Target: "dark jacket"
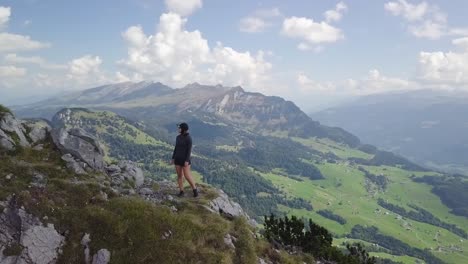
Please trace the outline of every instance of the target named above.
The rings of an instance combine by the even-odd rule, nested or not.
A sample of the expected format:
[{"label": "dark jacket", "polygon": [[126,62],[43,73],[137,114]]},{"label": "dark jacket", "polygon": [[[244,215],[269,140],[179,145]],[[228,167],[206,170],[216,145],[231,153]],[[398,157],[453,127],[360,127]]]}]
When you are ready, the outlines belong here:
[{"label": "dark jacket", "polygon": [[189,162],[191,157],[192,144],[192,140],[190,135],[187,133],[185,134],[181,134],[176,137],[176,142],[174,150],[172,157],[172,159],[177,160],[184,160],[185,162]]}]

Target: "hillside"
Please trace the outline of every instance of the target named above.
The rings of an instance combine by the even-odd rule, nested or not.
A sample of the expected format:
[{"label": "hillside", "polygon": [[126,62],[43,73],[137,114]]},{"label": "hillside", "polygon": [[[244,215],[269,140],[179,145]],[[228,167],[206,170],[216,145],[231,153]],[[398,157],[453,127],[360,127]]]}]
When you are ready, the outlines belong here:
[{"label": "hillside", "polygon": [[[108,159],[124,158],[138,162],[155,178],[171,178],[172,172],[167,163],[175,135],[175,123],[182,121],[188,121],[194,142],[193,168],[204,182],[224,190],[244,207],[248,213],[260,221],[263,215],[276,214],[288,214],[309,217],[332,232],[339,246],[342,242],[363,241],[368,243],[368,250],[379,256],[390,256],[392,260],[413,263],[416,258],[430,263],[464,263],[468,258],[465,240],[468,229],[466,217],[466,192],[453,190],[466,190],[468,183],[465,177],[451,176],[430,171],[390,152],[381,151],[371,145],[362,145],[356,137],[341,129],[323,126],[309,118],[291,103],[278,98],[249,93],[237,88],[230,89],[194,85],[171,92],[194,94],[201,100],[190,101],[190,97],[177,97],[179,101],[170,101],[168,95],[154,96],[154,105],[137,105],[138,101],[109,103],[91,106],[97,112],[80,109],[69,109],[71,124],[98,133],[109,150]],[[36,106],[22,107],[22,112],[39,113],[48,110],[46,106]],[[133,132],[118,131],[110,133],[114,128],[126,127]],[[102,110],[113,110],[124,118]],[[141,140],[124,135],[138,135]],[[112,149],[120,150],[112,154]]]},{"label": "hillside", "polygon": [[[1,126],[0,169],[0,263],[195,263],[251,263],[277,261],[283,263],[314,263],[312,256],[305,254],[290,255],[284,250],[276,250],[264,239],[254,233],[255,229],[247,222],[249,218],[237,204],[233,202],[221,191],[201,183],[201,197],[197,199],[191,198],[179,198],[172,196],[178,190],[174,182],[158,181],[143,177],[142,171],[131,162],[123,161],[111,164],[97,162],[102,152],[96,139],[86,132],[70,128],[52,128],[41,121],[24,121],[16,119],[2,107],[0,122]],[[68,133],[67,137],[57,145],[56,133]],[[90,167],[88,158],[91,154],[95,163]],[[94,150],[87,148],[88,144],[94,144]]]},{"label": "hillside", "polygon": [[426,166],[446,171],[468,174],[468,124],[464,118],[468,114],[468,107],[466,103],[468,99],[468,94],[460,92],[454,93],[425,90],[405,93],[375,95],[362,98],[354,102],[316,113],[310,114],[314,118],[328,125],[342,127],[357,135],[363,141],[410,158],[414,161]]}]

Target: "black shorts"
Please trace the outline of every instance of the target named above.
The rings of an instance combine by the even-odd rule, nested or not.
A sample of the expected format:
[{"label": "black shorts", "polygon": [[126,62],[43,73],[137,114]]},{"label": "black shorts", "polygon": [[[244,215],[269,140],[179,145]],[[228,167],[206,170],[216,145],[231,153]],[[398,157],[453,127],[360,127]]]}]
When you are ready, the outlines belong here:
[{"label": "black shorts", "polygon": [[[175,159],[174,162],[175,165],[180,166],[185,166],[185,160],[183,159]],[[188,164],[191,165],[191,161],[189,159]]]}]

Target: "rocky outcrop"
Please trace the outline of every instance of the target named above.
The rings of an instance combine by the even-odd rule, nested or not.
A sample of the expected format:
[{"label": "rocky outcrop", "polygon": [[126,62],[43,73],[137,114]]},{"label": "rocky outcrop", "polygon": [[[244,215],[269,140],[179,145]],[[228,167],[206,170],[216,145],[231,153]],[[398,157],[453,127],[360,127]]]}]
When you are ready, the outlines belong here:
[{"label": "rocky outcrop", "polygon": [[15,149],[15,144],[12,138],[4,132],[4,131],[0,129],[0,148],[5,150],[10,151]]},{"label": "rocky outcrop", "polygon": [[28,136],[33,146],[35,144],[46,139],[47,135],[51,131],[51,127],[48,123],[47,121],[39,119],[36,119],[32,120],[28,120],[24,122],[24,126],[28,128],[29,131]]},{"label": "rocky outcrop", "polygon": [[[52,138],[56,146],[58,147],[62,154],[71,154],[76,159],[86,164],[83,169],[99,171],[104,171],[104,162],[103,160],[104,152],[95,137],[89,134],[80,128],[74,128],[70,129],[64,128],[57,128],[52,130]],[[72,163],[71,167],[75,167]]]},{"label": "rocky outcrop", "polygon": [[111,254],[110,253],[107,249],[100,249],[93,257],[93,259],[92,264],[108,264],[110,261]]},{"label": "rocky outcrop", "polygon": [[237,217],[244,217],[248,220],[251,225],[256,225],[255,221],[252,218],[252,221],[246,212],[245,214],[245,212],[239,204],[231,200],[226,193],[225,194],[223,190],[217,190],[218,192],[218,197],[209,202],[210,209],[224,216],[229,219],[231,219]]},{"label": "rocky outcrop", "polygon": [[145,179],[142,169],[138,167],[137,163],[130,161],[120,161],[117,166],[114,164],[106,167],[105,169],[110,176],[112,181],[113,185],[120,186],[126,181],[133,182],[135,187],[139,187],[143,184]]},{"label": "rocky outcrop", "polygon": [[23,147],[31,146],[27,139],[25,135],[26,130],[21,122],[15,118],[12,114],[8,113],[6,113],[0,121],[0,129],[4,131],[4,132],[8,132],[16,134],[19,140],[19,144]]},{"label": "rocky outcrop", "polygon": [[[15,150],[17,146],[26,147],[34,146],[36,144],[46,139],[47,135],[51,128],[46,121],[40,120],[33,120],[27,121],[17,120],[12,114],[8,113],[4,113],[0,121],[0,148],[9,151]],[[37,145],[34,149],[38,150]]]},{"label": "rocky outcrop", "polygon": [[84,174],[88,174],[87,173],[84,168],[86,167],[86,163],[74,158],[70,153],[64,155],[60,158],[66,162],[66,167],[75,173],[80,175]]},{"label": "rocky outcrop", "polygon": [[[10,263],[41,264],[50,264],[55,263],[57,259],[65,238],[57,232],[52,224],[45,225],[35,217],[29,214],[20,208],[16,208],[15,198],[11,198],[8,202],[6,207],[0,215],[0,264]],[[6,249],[8,256],[3,255]]]}]

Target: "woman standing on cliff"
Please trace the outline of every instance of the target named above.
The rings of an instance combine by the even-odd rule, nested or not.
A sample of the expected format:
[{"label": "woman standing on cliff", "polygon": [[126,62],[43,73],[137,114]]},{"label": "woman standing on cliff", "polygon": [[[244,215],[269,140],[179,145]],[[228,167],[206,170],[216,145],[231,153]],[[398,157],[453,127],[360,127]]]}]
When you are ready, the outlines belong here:
[{"label": "woman standing on cliff", "polygon": [[178,195],[180,197],[184,196],[183,182],[183,178],[187,179],[193,191],[193,196],[196,197],[198,196],[198,190],[193,179],[190,168],[191,162],[192,139],[188,132],[189,128],[186,123],[182,123],[178,125],[178,132],[179,134],[176,138],[176,142],[174,150],[172,157],[171,164],[174,164],[178,178],[178,185],[180,191]]}]

